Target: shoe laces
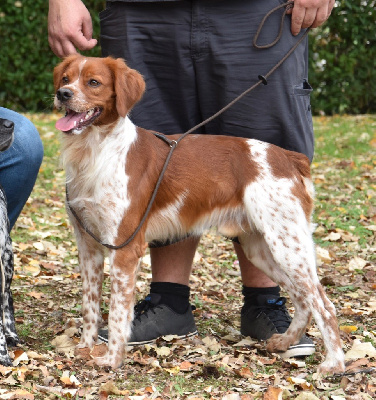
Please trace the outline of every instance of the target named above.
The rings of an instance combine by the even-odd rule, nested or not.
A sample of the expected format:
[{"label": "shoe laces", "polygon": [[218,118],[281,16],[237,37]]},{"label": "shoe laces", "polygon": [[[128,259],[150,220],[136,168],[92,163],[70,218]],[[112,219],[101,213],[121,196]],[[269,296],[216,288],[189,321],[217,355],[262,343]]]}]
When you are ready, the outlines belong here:
[{"label": "shoe laces", "polygon": [[134,314],[135,312],[134,319],[142,320],[141,319],[142,314],[147,316],[147,312],[151,311],[155,314],[154,308],[158,306],[158,305],[152,303],[151,301],[151,297],[149,296],[148,295],[145,299],[138,301],[134,308]]},{"label": "shoe laces", "polygon": [[291,318],[285,306],[286,301],[286,297],[278,297],[280,298],[268,300],[266,304],[261,305],[257,307],[259,310],[257,317],[262,313],[268,317],[269,323],[274,326],[278,333],[284,333],[289,326],[291,322]]}]

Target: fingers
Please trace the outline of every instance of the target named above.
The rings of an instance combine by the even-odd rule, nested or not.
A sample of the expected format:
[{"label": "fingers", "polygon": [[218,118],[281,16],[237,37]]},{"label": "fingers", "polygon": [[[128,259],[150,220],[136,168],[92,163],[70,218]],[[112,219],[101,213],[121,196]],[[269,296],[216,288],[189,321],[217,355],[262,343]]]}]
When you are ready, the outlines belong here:
[{"label": "fingers", "polygon": [[92,38],[88,39],[83,35],[76,35],[75,38],[72,38],[71,44],[81,51],[89,50],[93,48],[97,43],[97,40]]},{"label": "fingers", "polygon": [[82,51],[89,50],[96,46],[98,40],[94,39],[88,40],[82,36],[82,38],[76,37],[70,41],[70,40],[66,39],[58,40],[53,39],[49,39],[49,43],[52,50],[57,57],[63,58],[69,55],[78,53],[76,49]]},{"label": "fingers", "polygon": [[300,31],[304,22],[306,12],[306,8],[302,6],[301,6],[296,2],[295,1],[294,7],[292,11],[291,22],[291,32],[293,35],[297,35]]},{"label": "fingers", "polygon": [[330,14],[331,13],[328,14],[328,6],[318,9],[314,19],[313,19],[312,23],[308,22],[307,23],[307,24],[301,27],[306,28],[307,28],[310,26],[313,28],[320,26],[326,21]]},{"label": "fingers", "polygon": [[73,54],[77,53],[75,46],[71,42],[67,40],[54,38],[51,36],[49,36],[49,44],[53,52],[57,57],[62,58],[63,58],[71,54]]},{"label": "fingers", "polygon": [[83,35],[77,34],[71,37],[69,36],[65,36],[57,37],[49,34],[49,44],[54,54],[60,58],[66,57],[66,56],[77,53],[77,49],[81,51],[89,50],[96,46],[97,40],[92,38],[88,39]]},{"label": "fingers", "polygon": [[334,5],[335,0],[295,0],[293,9],[288,12],[291,13],[291,31],[293,35],[297,35],[303,29],[310,27],[314,28],[319,26],[323,24],[329,17]]},{"label": "fingers", "polygon": [[88,40],[92,39],[93,31],[92,21],[90,17],[88,18],[84,18],[83,17],[81,30],[84,37]]},{"label": "fingers", "polygon": [[74,29],[69,30],[67,29],[54,29],[55,25],[51,25],[48,36],[49,44],[54,54],[61,58],[65,57],[69,55],[77,53],[77,49],[83,51],[92,49],[97,43],[97,40],[92,38],[92,34],[91,21],[90,22],[90,26],[83,27],[85,26],[83,24],[81,28],[77,27]]},{"label": "fingers", "polygon": [[93,31],[91,18],[88,10],[80,0],[68,0],[62,1],[54,0],[50,0],[49,4],[48,23],[49,44],[53,52],[60,58],[77,53],[77,49],[83,51],[92,49],[97,44],[97,40],[92,38]]}]

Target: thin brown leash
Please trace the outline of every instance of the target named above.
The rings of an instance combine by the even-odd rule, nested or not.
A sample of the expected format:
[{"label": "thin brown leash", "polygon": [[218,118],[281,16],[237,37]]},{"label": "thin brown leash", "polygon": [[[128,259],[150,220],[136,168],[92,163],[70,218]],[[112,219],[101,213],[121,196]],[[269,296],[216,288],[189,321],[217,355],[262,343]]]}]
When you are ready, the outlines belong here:
[{"label": "thin brown leash", "polygon": [[[125,241],[119,245],[115,245],[104,243],[93,232],[87,228],[74,209],[71,207],[69,197],[67,184],[66,187],[66,203],[70,211],[84,231],[92,237],[96,241],[107,248],[115,250],[122,248],[128,245],[135,237],[139,233],[149,214],[166,170],[172,155],[179,142],[185,138],[189,134],[208,123],[217,117],[231,107],[242,98],[252,91],[261,84],[267,85],[267,79],[296,49],[308,34],[310,28],[308,28],[295,44],[276,65],[272,68],[264,75],[258,75],[259,81],[249,88],[212,116],[185,132],[176,140],[170,140],[164,135],[157,133],[152,133],[167,143],[170,147],[170,149],[163,166],[145,212],[139,224],[131,236]],[[262,20],[254,37],[253,42],[253,46],[259,49],[266,49],[275,45],[281,39],[284,20],[287,13],[294,5],[294,1],[289,1],[274,8],[267,13]],[[257,41],[266,21],[273,13],[281,8],[285,8],[281,20],[279,31],[274,41],[265,45],[258,45]]]}]

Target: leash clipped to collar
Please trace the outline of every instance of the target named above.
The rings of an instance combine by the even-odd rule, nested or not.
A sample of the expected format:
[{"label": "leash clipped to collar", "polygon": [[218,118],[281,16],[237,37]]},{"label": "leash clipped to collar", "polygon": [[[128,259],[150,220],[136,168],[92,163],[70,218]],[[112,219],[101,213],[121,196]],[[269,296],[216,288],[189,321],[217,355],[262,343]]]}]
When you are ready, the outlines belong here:
[{"label": "leash clipped to collar", "polygon": [[[135,237],[141,229],[149,214],[173,152],[176,148],[179,142],[185,138],[189,134],[216,118],[257,87],[262,84],[267,85],[267,79],[275,70],[279,68],[288,57],[294,52],[301,42],[305,39],[309,32],[310,28],[308,28],[295,44],[276,65],[275,65],[264,75],[259,74],[257,82],[212,116],[185,132],[176,140],[171,140],[164,135],[159,133],[153,132],[155,136],[162,140],[170,146],[170,150],[167,156],[143,217],[132,235],[125,241],[118,245],[113,245],[102,242],[94,233],[87,228],[74,209],[71,207],[68,192],[68,188],[66,184],[66,203],[70,211],[84,231],[92,237],[97,242],[107,248],[114,250],[120,249],[128,245]],[[292,9],[294,5],[294,1],[289,1],[274,8],[267,13],[262,20],[253,39],[253,46],[258,49],[267,49],[273,47],[281,39],[285,17],[288,11]],[[257,42],[267,19],[275,12],[281,8],[285,8],[282,16],[278,34],[273,42],[260,46]]]}]

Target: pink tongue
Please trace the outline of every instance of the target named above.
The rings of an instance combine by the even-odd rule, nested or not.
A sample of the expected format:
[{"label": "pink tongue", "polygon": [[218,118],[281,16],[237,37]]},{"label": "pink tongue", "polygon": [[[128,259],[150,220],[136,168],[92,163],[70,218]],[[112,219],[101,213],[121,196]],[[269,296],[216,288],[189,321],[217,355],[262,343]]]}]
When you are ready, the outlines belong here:
[{"label": "pink tongue", "polygon": [[78,127],[79,123],[80,120],[85,118],[86,113],[77,113],[69,112],[66,116],[62,118],[57,121],[55,127],[59,130],[63,131],[64,132],[69,131],[76,127]]}]

